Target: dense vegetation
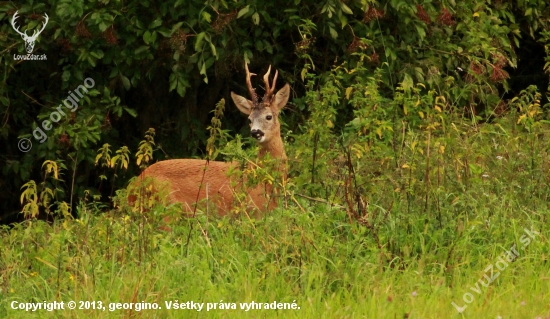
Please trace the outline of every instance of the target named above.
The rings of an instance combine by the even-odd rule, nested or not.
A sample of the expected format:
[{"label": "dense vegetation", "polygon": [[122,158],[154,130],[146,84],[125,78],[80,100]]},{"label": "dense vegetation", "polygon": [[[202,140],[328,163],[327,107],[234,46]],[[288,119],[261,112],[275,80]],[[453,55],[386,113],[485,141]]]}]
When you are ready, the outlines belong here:
[{"label": "dense vegetation", "polygon": [[[23,221],[0,229],[0,316],[25,317],[30,314],[10,309],[11,301],[96,300],[107,302],[163,302],[169,300],[208,302],[297,302],[301,310],[248,312],[225,310],[207,312],[211,317],[312,317],[424,318],[461,317],[544,318],[550,316],[548,225],[550,184],[550,123],[548,119],[549,7],[543,0],[499,1],[299,1],[53,1],[0,4],[0,60],[4,68],[0,91],[0,164],[0,222]],[[178,205],[165,206],[153,200],[149,211],[126,205],[124,189],[129,179],[158,159],[192,157],[245,160],[255,158],[255,143],[248,138],[246,122],[229,100],[229,91],[245,94],[244,60],[255,73],[263,73],[271,63],[293,90],[291,102],[281,118],[290,168],[288,184],[278,185],[282,193],[279,208],[261,220],[236,206],[232,218],[208,219],[200,211],[195,219],[180,218]],[[20,30],[31,33],[49,19],[33,50],[35,54],[47,54],[47,61],[26,61],[13,58],[25,52],[23,40],[10,26],[17,10]],[[130,317],[138,314],[132,311],[104,312],[92,311],[39,313],[45,317]],[[519,252],[492,283],[483,280],[489,267],[513,247]],[[73,113],[61,104],[81,85],[90,88]],[[47,129],[43,123],[61,106],[68,115]],[[139,312],[144,317],[182,317],[180,312]],[[171,232],[160,231],[164,215],[177,216]],[[30,138],[33,148],[24,153],[17,148],[20,138]],[[34,133],[39,127],[46,138],[42,144]],[[253,173],[270,180],[269,170]],[[468,306],[460,314],[452,304]]]},{"label": "dense vegetation", "polygon": [[[435,112],[460,114],[477,122],[489,119],[510,109],[510,100],[530,85],[536,85],[540,92],[546,91],[547,77],[543,74],[548,40],[548,8],[544,1],[477,3],[473,1],[408,3],[401,1],[329,1],[323,2],[281,2],[167,1],[160,3],[152,1],[61,1],[16,3],[4,2],[0,8],[3,73],[0,100],[3,121],[0,130],[2,174],[0,200],[3,220],[18,218],[20,188],[32,179],[36,182],[41,210],[51,212],[60,211],[58,203],[67,203],[73,209],[85,193],[102,196],[100,201],[109,203],[109,197],[140,171],[133,158],[146,131],[156,129],[154,159],[204,156],[211,110],[222,97],[228,100],[230,90],[245,94],[243,60],[251,62],[251,70],[264,71],[270,63],[280,70],[282,80],[291,84],[294,91],[292,102],[285,115],[285,131],[294,134],[309,132],[321,137],[363,135],[378,131],[377,145],[388,145],[390,128],[400,128],[400,120],[410,129],[428,127]],[[87,77],[95,83],[76,108],[47,131],[42,124]],[[16,26],[30,34],[45,23],[44,13],[49,15],[48,24],[38,39],[34,53],[48,55],[45,61],[14,60],[14,56],[25,53],[23,39],[12,29],[11,19],[17,10]],[[226,108],[222,129],[247,136],[246,121],[232,105]],[[96,165],[96,154],[107,151],[120,156],[106,166]],[[319,123],[309,116],[311,112],[325,112],[327,133],[317,132]],[[34,146],[24,154],[18,148],[18,138],[29,138]],[[61,175],[56,177],[44,172],[46,160],[60,168]],[[41,144],[32,134],[38,127],[47,139]],[[358,95],[364,85],[370,88],[363,102]],[[310,152],[314,145],[306,143],[303,152]],[[315,110],[315,100],[322,107]],[[379,102],[383,107],[372,109]]]}]

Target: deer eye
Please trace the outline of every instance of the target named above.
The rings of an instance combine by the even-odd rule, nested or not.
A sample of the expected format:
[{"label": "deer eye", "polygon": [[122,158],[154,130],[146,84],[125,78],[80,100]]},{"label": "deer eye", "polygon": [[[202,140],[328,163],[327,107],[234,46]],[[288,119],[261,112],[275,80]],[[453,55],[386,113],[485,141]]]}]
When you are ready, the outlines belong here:
[{"label": "deer eye", "polygon": [[249,124],[252,125],[252,120],[251,119],[247,119],[249,120]]},{"label": "deer eye", "polygon": [[272,118],[272,116],[271,115],[267,115],[266,118],[267,120],[271,120]]}]

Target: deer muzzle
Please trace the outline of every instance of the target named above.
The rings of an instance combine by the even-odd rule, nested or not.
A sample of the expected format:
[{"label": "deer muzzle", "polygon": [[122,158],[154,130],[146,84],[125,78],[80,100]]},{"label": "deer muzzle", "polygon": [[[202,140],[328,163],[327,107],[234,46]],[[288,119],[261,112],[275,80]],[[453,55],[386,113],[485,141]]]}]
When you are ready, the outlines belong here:
[{"label": "deer muzzle", "polygon": [[263,136],[264,138],[264,134],[261,130],[257,129],[253,129],[252,131],[251,129],[251,136],[256,139],[258,140],[262,140]]}]

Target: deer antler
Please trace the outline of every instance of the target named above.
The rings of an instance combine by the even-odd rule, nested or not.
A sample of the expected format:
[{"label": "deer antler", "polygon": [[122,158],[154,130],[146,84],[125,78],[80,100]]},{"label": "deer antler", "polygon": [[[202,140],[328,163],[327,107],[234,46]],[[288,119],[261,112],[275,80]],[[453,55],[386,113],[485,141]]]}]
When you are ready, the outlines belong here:
[{"label": "deer antler", "polygon": [[35,30],[33,31],[33,35],[29,37],[26,32],[29,31],[27,30],[26,29],[25,33],[20,32],[18,27],[16,26],[15,22],[18,17],[18,11],[16,11],[12,19],[11,23],[14,30],[24,38],[27,39],[36,39],[42,32],[45,28],[49,20],[48,14],[44,13],[45,21],[40,31]]},{"label": "deer antler", "polygon": [[48,14],[44,13],[45,18],[45,22],[44,22],[43,26],[40,31],[36,32],[36,29],[34,32],[32,37],[36,38],[36,36],[37,38],[39,34],[40,35],[45,28],[49,20]]},{"label": "deer antler", "polygon": [[274,92],[275,88],[275,86],[278,74],[278,70],[276,70],[274,78],[271,85],[269,83],[269,77],[271,70],[271,64],[268,69],[263,78],[265,84],[265,88],[266,92],[265,93],[264,100],[270,100]]},{"label": "deer antler", "polygon": [[255,90],[252,86],[251,81],[251,76],[256,75],[256,74],[250,72],[248,68],[248,63],[245,62],[246,76],[246,80],[248,89],[254,106],[256,106],[258,103],[258,97],[256,93],[255,94]]},{"label": "deer antler", "polygon": [[19,31],[19,28],[16,26],[15,21],[18,17],[18,11],[16,11],[12,19],[11,24],[14,30],[19,34],[24,37],[26,34]]}]

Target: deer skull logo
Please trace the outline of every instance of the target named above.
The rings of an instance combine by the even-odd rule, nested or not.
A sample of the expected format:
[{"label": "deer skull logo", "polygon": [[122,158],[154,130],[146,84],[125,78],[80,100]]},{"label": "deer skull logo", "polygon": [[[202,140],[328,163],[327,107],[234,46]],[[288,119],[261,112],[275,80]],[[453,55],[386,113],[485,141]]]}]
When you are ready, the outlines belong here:
[{"label": "deer skull logo", "polygon": [[35,45],[35,42],[37,38],[42,32],[45,28],[49,20],[48,14],[44,14],[45,20],[41,30],[40,31],[34,30],[33,34],[32,36],[28,36],[26,32],[29,30],[27,30],[23,33],[19,31],[19,28],[15,25],[15,21],[18,17],[18,11],[16,11],[12,19],[11,23],[13,28],[17,33],[21,35],[21,36],[25,42],[25,48],[27,52],[28,53],[32,53],[33,50]]}]

